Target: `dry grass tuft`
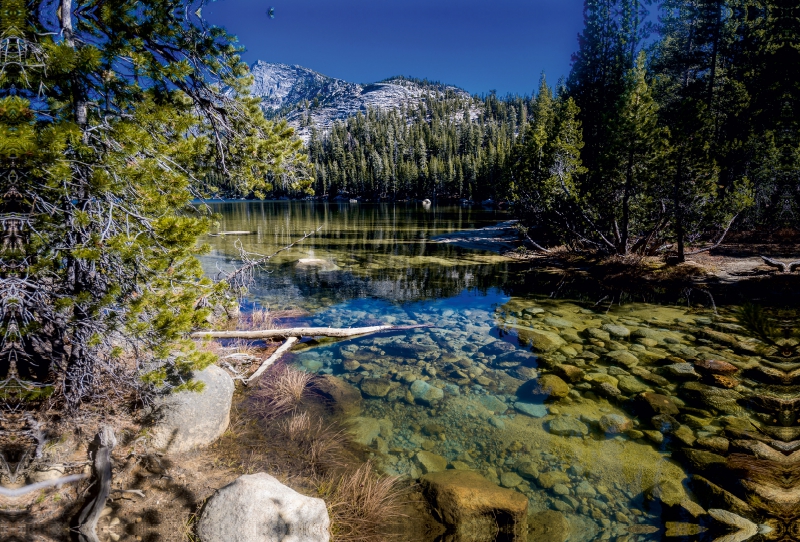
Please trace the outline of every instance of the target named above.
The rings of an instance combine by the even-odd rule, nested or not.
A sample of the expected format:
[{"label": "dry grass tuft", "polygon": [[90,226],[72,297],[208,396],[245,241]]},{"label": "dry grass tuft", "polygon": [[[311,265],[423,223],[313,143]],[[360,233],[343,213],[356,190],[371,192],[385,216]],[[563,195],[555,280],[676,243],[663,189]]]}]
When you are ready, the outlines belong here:
[{"label": "dry grass tuft", "polygon": [[249,356],[255,356],[261,352],[262,348],[256,346],[255,342],[243,339],[234,339],[229,342],[227,347],[223,350],[230,352],[248,355]]},{"label": "dry grass tuft", "polygon": [[244,318],[242,323],[249,329],[258,330],[266,330],[275,328],[275,319],[272,313],[266,309],[255,309]]},{"label": "dry grass tuft", "polygon": [[357,469],[319,479],[316,485],[318,493],[328,504],[332,523],[333,539],[342,542],[376,542],[393,538],[389,531],[404,517],[403,510],[408,491],[402,487],[398,478],[381,476],[376,473],[371,463],[367,462]]},{"label": "dry grass tuft", "polygon": [[262,378],[260,388],[254,395],[257,405],[256,409],[258,413],[267,418],[274,418],[291,412],[295,412],[308,393],[311,382],[314,377],[311,373],[304,372],[287,365],[278,365],[264,378]]},{"label": "dry grass tuft", "polygon": [[314,423],[306,411],[294,414],[279,425],[280,429],[284,436],[296,446],[297,454],[302,458],[313,473],[324,472],[343,465],[342,454],[346,441],[344,432],[333,425],[325,425],[321,418]]}]

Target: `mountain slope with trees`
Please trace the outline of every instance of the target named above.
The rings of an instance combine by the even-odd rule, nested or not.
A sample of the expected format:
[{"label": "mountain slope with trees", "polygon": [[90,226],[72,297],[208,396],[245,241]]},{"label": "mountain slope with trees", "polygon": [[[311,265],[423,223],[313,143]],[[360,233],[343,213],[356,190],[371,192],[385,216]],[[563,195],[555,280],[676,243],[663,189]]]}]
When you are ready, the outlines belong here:
[{"label": "mountain slope with trees", "polygon": [[800,218],[800,150],[797,113],[800,79],[792,71],[800,59],[798,20],[784,3],[737,0],[585,0],[585,24],[567,81],[553,89],[543,83],[533,97],[467,97],[447,90],[389,108],[363,110],[326,125],[314,126],[313,116],[292,113],[307,120],[309,157],[315,168],[314,192],[323,197],[342,195],[378,200],[421,199],[509,199],[520,218],[533,227],[543,243],[565,243],[572,247],[620,255],[670,253],[680,262],[693,250],[709,250],[731,229],[795,228]]}]

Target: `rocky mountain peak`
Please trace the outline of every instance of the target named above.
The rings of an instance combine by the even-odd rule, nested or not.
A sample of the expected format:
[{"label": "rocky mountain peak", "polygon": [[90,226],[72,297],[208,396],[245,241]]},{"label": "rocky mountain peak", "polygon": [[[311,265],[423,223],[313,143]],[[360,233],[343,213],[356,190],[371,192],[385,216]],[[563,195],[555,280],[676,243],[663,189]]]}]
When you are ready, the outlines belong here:
[{"label": "rocky mountain peak", "polygon": [[397,77],[370,84],[358,84],[330,77],[301,66],[257,61],[250,67],[254,78],[252,93],[261,99],[264,111],[270,117],[284,117],[297,129],[300,136],[307,141],[312,127],[325,131],[337,120],[344,119],[372,108],[379,110],[395,109],[405,105],[415,105],[430,95],[436,97],[449,93],[465,98],[471,97],[465,90],[456,87]]}]

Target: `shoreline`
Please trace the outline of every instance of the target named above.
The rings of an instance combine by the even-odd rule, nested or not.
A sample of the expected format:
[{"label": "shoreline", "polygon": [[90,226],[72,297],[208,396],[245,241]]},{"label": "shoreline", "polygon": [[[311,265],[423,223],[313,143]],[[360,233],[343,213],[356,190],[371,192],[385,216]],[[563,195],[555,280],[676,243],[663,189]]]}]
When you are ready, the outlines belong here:
[{"label": "shoreline", "polygon": [[[740,243],[726,243],[709,252],[688,256],[684,263],[668,264],[663,257],[649,256],[601,256],[588,253],[573,253],[562,247],[554,247],[547,253],[527,251],[528,242],[521,238],[517,229],[518,220],[508,220],[487,227],[471,230],[464,230],[432,237],[431,241],[451,244],[467,249],[488,251],[521,262],[532,262],[538,269],[562,272],[571,271],[582,273],[605,281],[622,279],[627,271],[627,279],[645,283],[680,283],[690,286],[730,285],[749,280],[772,278],[778,276],[791,277],[793,273],[784,273],[774,267],[767,265],[761,258],[760,253],[786,252],[781,245],[748,245]],[[800,255],[781,257],[786,261],[798,260]]]}]

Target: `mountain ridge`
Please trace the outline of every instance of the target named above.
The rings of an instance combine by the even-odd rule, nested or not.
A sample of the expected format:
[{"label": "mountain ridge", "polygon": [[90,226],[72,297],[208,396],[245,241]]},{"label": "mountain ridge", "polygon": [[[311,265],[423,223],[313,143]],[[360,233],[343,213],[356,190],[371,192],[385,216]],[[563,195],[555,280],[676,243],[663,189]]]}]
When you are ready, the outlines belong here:
[{"label": "mountain ridge", "polygon": [[429,96],[436,98],[451,95],[466,99],[473,98],[468,92],[455,86],[399,76],[368,84],[353,83],[327,76],[303,66],[268,62],[259,60],[250,67],[254,79],[251,94],[261,99],[262,109],[269,118],[285,118],[303,140],[308,141],[312,126],[325,132],[338,120],[342,120],[371,109],[381,110],[396,109],[402,106],[417,105]]}]

